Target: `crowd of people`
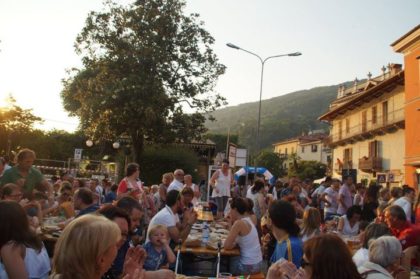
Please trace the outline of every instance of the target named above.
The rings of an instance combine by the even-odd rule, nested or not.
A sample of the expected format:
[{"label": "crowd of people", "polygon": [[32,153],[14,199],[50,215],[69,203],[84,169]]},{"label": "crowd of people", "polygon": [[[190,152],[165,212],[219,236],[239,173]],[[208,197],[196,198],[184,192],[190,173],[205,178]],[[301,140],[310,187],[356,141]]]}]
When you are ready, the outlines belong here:
[{"label": "crowd of people", "polygon": [[[175,245],[187,239],[194,224],[198,222],[197,205],[202,204],[207,196],[193,181],[193,177],[180,169],[163,174],[161,183],[149,187],[140,181],[140,166],[135,163],[128,164],[124,178],[116,185],[107,180],[81,180],[66,174],[55,180],[49,181],[34,167],[35,151],[24,149],[17,154],[15,166],[10,166],[1,158],[0,181],[0,278],[96,278],[137,278],[175,278]],[[328,177],[318,186],[308,179],[302,181],[295,176],[270,186],[264,179],[256,178],[249,186],[236,184],[228,160],[210,178],[209,207],[213,209],[215,219],[225,219],[229,232],[223,244],[224,250],[239,247],[240,256],[232,259],[229,271],[236,276],[263,273],[269,278],[410,278],[410,270],[420,264],[420,194],[407,185],[388,188],[374,183],[368,186],[355,182],[351,176],[344,177],[342,181]],[[62,231],[55,245],[53,253],[48,253],[42,238],[44,220],[52,216],[59,218]]]}]

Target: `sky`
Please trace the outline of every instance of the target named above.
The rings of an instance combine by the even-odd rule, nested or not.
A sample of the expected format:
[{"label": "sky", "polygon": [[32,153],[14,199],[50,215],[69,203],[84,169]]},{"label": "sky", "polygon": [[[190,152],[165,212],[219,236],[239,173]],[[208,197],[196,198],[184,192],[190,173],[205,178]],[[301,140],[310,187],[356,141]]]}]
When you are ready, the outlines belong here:
[{"label": "sky", "polygon": [[[227,68],[225,75],[220,77],[215,90],[226,98],[230,106],[259,100],[261,64],[257,58],[245,52],[226,47],[226,43],[232,43],[264,57],[300,51],[303,55],[298,57],[282,57],[269,60],[264,67],[263,100],[295,91],[320,86],[336,84],[356,78],[364,79],[369,71],[375,76],[380,74],[380,68],[389,63],[403,63],[403,56],[394,52],[389,45],[420,23],[420,0],[358,0],[348,1],[326,0],[319,1],[303,0],[187,0],[186,13],[199,13],[205,29],[215,38],[214,49],[220,60]],[[62,87],[61,80],[66,77],[66,69],[81,67],[81,62],[74,50],[75,38],[82,28],[89,11],[102,9],[102,0],[0,0],[0,106],[5,97],[12,94],[22,108],[33,109],[33,113],[45,120],[42,129],[61,129],[74,132],[78,124],[77,118],[70,118],[63,108],[60,94]]]}]

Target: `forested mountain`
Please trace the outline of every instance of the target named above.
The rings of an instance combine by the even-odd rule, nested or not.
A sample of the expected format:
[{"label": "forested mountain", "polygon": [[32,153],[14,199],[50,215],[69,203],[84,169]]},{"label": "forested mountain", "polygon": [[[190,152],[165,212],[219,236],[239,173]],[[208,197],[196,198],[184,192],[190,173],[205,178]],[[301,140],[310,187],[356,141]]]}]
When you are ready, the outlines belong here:
[{"label": "forested mountain", "polygon": [[[331,101],[335,99],[337,95],[338,84],[331,86],[325,86],[304,90],[294,92],[262,101],[260,135],[260,148],[270,147],[274,143],[281,140],[294,137],[310,130],[323,129],[328,132],[328,125],[320,122],[316,119],[327,110]],[[206,126],[211,134],[227,134],[229,127],[231,133],[239,136],[239,144],[244,147],[254,149],[255,142],[258,111],[258,102],[252,102],[224,108],[213,112],[212,115],[217,121],[207,121]],[[346,87],[350,86],[353,82],[345,82]]]}]

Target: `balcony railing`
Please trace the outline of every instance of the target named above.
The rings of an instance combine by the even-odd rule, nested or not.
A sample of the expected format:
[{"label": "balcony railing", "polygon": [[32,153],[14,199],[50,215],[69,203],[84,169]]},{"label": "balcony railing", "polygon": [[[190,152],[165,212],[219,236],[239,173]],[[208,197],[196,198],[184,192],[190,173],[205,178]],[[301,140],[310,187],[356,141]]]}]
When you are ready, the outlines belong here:
[{"label": "balcony railing", "polygon": [[370,157],[364,157],[359,159],[359,169],[363,171],[368,172],[381,171],[382,169],[382,158],[374,156]]},{"label": "balcony railing", "polygon": [[366,134],[368,135],[374,133],[385,133],[388,131],[385,129],[394,127],[398,124],[403,123],[405,118],[404,115],[404,109],[403,108],[389,112],[386,115],[378,114],[377,113],[376,120],[372,121],[371,117],[368,121],[349,127],[345,127],[345,120],[343,120],[342,128],[341,132],[335,129],[334,128],[335,133],[330,134],[330,138],[328,140],[329,143],[333,145],[341,141],[354,138],[356,136]]}]

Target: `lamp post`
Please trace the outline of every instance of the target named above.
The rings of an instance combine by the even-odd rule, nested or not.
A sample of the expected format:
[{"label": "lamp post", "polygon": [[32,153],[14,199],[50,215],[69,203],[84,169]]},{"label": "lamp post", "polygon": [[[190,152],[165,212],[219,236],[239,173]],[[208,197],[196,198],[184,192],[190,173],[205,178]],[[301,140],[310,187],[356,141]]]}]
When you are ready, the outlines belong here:
[{"label": "lamp post", "polygon": [[[227,43],[226,45],[231,48],[238,50],[241,50],[254,56],[258,58],[261,63],[261,67],[260,88],[259,104],[258,111],[257,129],[256,138],[256,146],[255,150],[257,151],[259,148],[259,137],[260,131],[261,111],[262,93],[263,87],[263,78],[265,62],[269,60],[269,59],[287,56],[299,56],[303,54],[299,52],[288,53],[286,54],[275,55],[267,57],[264,59],[262,58],[258,55],[257,54],[242,48],[231,43]],[[257,168],[257,166],[254,167]]]}]

